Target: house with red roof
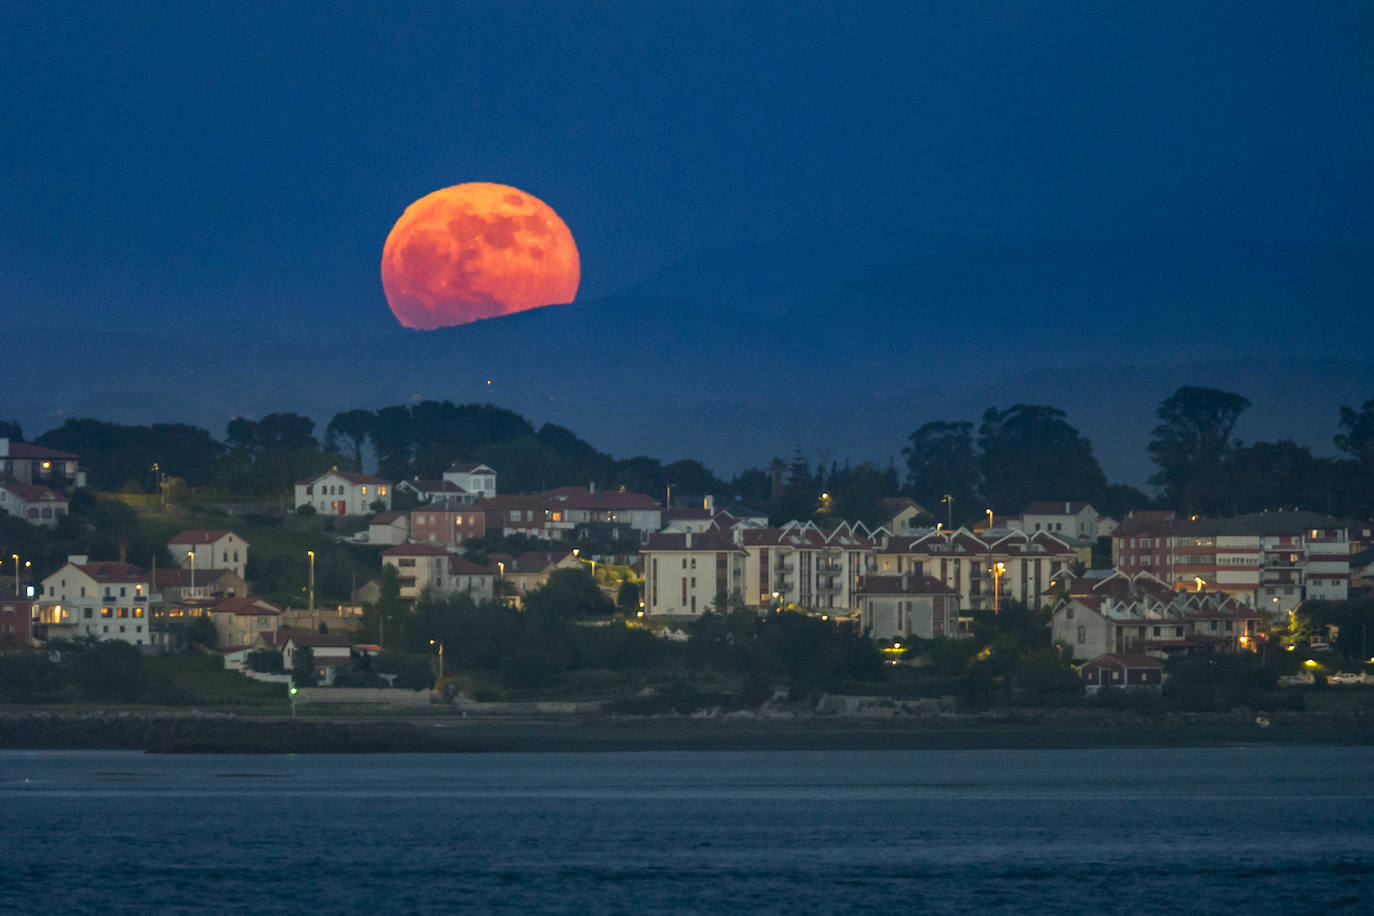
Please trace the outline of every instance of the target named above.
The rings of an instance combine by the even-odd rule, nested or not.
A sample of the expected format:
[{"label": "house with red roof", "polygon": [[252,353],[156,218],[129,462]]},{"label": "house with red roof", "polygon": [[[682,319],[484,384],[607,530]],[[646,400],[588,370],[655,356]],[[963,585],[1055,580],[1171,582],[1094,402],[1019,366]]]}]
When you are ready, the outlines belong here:
[{"label": "house with red roof", "polygon": [[749,554],[731,532],[712,529],[704,531],[662,532],[650,534],[641,548],[645,577],[643,598],[644,612],[647,617],[697,617],[714,607],[720,597],[744,600]]},{"label": "house with red roof", "polygon": [[933,577],[956,592],[964,608],[992,610],[1003,599],[1021,601],[1033,609],[1046,605],[1045,591],[1060,570],[1068,568],[1077,557],[1076,549],[1056,536],[1044,531],[1029,533],[1008,528],[991,528],[979,535],[965,528],[950,530],[937,527],[913,536],[893,537],[875,552],[876,572],[889,575],[914,574]]},{"label": "house with red roof", "polygon": [[953,589],[931,576],[906,573],[899,575],[872,574],[862,577],[855,593],[860,610],[860,630],[874,640],[897,641],[911,637],[930,639],[956,636],[958,632],[959,595]]},{"label": "house with red roof", "polygon": [[400,586],[400,596],[403,600],[414,601],[427,589],[437,596],[467,594],[476,602],[491,600],[494,596],[496,575],[493,571],[435,545],[423,544],[407,544],[390,548],[382,553],[382,562],[397,569]]},{"label": "house with red roof", "polygon": [[470,539],[485,536],[487,513],[476,507],[462,507],[448,508],[432,505],[420,505],[409,513],[410,540],[448,548],[457,548]]},{"label": "house with red roof", "polygon": [[369,518],[366,543],[374,545],[396,545],[406,543],[410,536],[410,516],[403,512],[387,511]]},{"label": "house with red roof", "polygon": [[282,630],[277,635],[277,643],[282,653],[284,669],[289,672],[294,668],[299,651],[303,648],[310,648],[316,676],[322,684],[332,684],[336,669],[348,667],[352,662],[352,638],[346,634],[322,633],[300,630]]},{"label": "house with red roof", "polygon": [[86,472],[79,467],[79,457],[74,454],[27,443],[13,442],[5,437],[0,437],[0,480],[10,481],[22,484],[40,484],[63,489],[86,486]]},{"label": "house with red roof", "polygon": [[381,503],[381,511],[391,510],[391,485],[384,478],[357,472],[341,471],[334,467],[326,473],[296,482],[294,506],[298,509],[308,506],[320,514],[344,516],[371,516],[377,512],[376,504]]},{"label": "house with red roof", "polygon": [[1153,691],[1161,691],[1163,682],[1163,663],[1160,659],[1139,653],[1108,653],[1085,662],[1078,670],[1089,694],[1093,694],[1104,688]]},{"label": "house with red roof", "polygon": [[62,567],[42,580],[34,608],[35,636],[41,639],[89,637],[104,640],[119,640],[140,646],[149,646],[153,644],[149,611],[150,577],[142,569],[124,562],[110,561],[91,561],[85,555],[72,555]]},{"label": "house with red roof", "polygon": [[1130,573],[1118,570],[1088,570],[1077,576],[1066,570],[1052,586],[1055,602],[1050,620],[1053,643],[1071,650],[1074,659],[1085,660],[1112,653],[1142,653],[1160,658],[1256,650],[1262,616],[1259,611],[1228,593],[1200,588],[1190,591],[1178,591],[1162,579],[1148,572]]},{"label": "house with red roof", "polygon": [[4,481],[0,486],[0,512],[22,519],[36,526],[55,528],[59,520],[68,514],[68,498],[45,486]]},{"label": "house with red roof", "polygon": [[234,532],[226,529],[193,529],[180,532],[168,540],[168,549],[178,567],[187,569],[206,570],[229,570],[240,579],[245,579],[249,543]]},{"label": "house with red roof", "polygon": [[217,645],[222,648],[233,646],[254,646],[261,631],[277,631],[283,612],[281,608],[262,599],[247,596],[219,599],[205,609],[215,626]]}]

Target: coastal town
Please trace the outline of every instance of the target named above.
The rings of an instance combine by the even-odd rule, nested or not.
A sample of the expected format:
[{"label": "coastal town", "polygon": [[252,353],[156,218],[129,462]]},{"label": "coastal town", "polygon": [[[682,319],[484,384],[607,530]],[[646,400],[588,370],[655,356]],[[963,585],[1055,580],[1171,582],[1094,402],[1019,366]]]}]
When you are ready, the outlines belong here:
[{"label": "coastal town", "polygon": [[[297,480],[270,525],[296,524],[316,546],[261,562],[262,506],[202,505],[156,468],[151,494],[99,493],[95,499],[138,508],[129,514],[176,524],[214,512],[221,524],[178,528],[144,561],[128,555],[71,554],[36,565],[23,532],[37,539],[71,523],[73,501],[91,500],[86,456],[0,437],[0,509],[6,516],[7,597],[0,605],[0,646],[6,653],[80,654],[79,648],[118,643],[137,650],[126,659],[192,652],[209,659],[216,669],[280,689],[337,686],[339,699],[403,684],[435,702],[460,704],[494,696],[464,676],[477,607],[514,619],[552,603],[584,632],[624,631],[669,645],[707,639],[711,619],[804,619],[835,639],[860,641],[876,664],[913,678],[942,668],[941,689],[952,692],[1013,624],[1028,635],[1017,647],[1022,664],[1034,653],[1055,676],[1026,679],[1014,662],[999,679],[1005,695],[1041,701],[1052,695],[1159,694],[1178,665],[1197,659],[1251,659],[1281,687],[1365,684],[1371,651],[1363,623],[1358,634],[1303,613],[1309,606],[1340,607],[1371,589],[1371,524],[1284,507],[1226,517],[1185,516],[1168,509],[1134,509],[1112,519],[1086,501],[1039,499],[1008,515],[987,508],[974,520],[956,521],[951,497],[933,511],[906,495],[883,495],[868,522],[835,517],[831,493],[820,491],[809,517],[779,520],[740,501],[681,490],[652,494],[587,485],[504,494],[498,467],[458,458],[433,479],[393,479],[336,466]],[[315,567],[328,547],[346,548],[352,560],[347,596],[318,594]],[[299,583],[290,601],[255,588],[255,572],[270,567]],[[498,658],[507,686],[551,687],[558,676],[509,674],[510,658]],[[946,644],[969,647],[956,665],[939,662]],[[755,687],[756,699],[771,697],[782,679]],[[744,682],[773,673],[739,665]],[[384,670],[409,652],[411,664]]]}]

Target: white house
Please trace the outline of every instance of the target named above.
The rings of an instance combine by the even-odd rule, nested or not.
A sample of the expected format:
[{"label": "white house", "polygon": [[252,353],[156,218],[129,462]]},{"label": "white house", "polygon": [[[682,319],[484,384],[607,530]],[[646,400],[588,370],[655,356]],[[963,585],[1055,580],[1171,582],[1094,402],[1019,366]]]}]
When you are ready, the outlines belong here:
[{"label": "white house", "polygon": [[860,577],[871,570],[875,540],[861,529],[844,523],[826,532],[812,523],[791,522],[780,528],[736,529],[741,544],[748,554],[744,586],[747,603],[761,606],[792,606],[825,614],[846,616],[857,608],[854,591]]},{"label": "white house", "polygon": [[0,437],[0,479],[26,484],[48,483],[65,488],[71,486],[79,488],[86,486],[86,472],[79,467],[79,459],[77,455],[26,443],[11,442],[7,437]]},{"label": "white house", "polygon": [[407,544],[394,547],[382,552],[383,563],[397,568],[400,584],[400,596],[403,600],[414,601],[428,588],[433,594],[442,596],[467,594],[476,602],[491,600],[494,596],[496,574],[492,571],[456,555],[438,546],[426,544]]},{"label": "white house", "polygon": [[0,484],[0,512],[22,519],[34,525],[55,528],[59,520],[68,514],[68,498],[42,485],[9,482]]},{"label": "white house", "polygon": [[300,481],[295,486],[295,508],[309,506],[321,514],[348,516],[369,516],[376,512],[374,504],[381,502],[383,512],[391,509],[391,488],[386,480],[372,475],[342,471],[336,468],[319,476]]},{"label": "white house", "polygon": [[352,648],[351,638],[345,634],[324,634],[307,631],[288,630],[277,633],[277,641],[281,648],[284,668],[289,672],[294,668],[297,654],[302,648],[310,648],[316,676],[325,684],[333,683],[335,669],[351,664]]},{"label": "white house", "polygon": [[215,627],[218,646],[226,648],[230,646],[253,646],[260,633],[277,631],[283,614],[282,609],[262,599],[245,596],[220,599],[208,607],[207,611]]},{"label": "white house", "polygon": [[42,580],[40,594],[35,603],[35,622],[39,624],[44,638],[92,637],[103,640],[120,640],[139,646],[152,644],[148,605],[150,582],[148,574],[139,568],[126,563],[107,561],[92,562],[85,556],[72,555],[64,566]]},{"label": "white house", "polygon": [[180,532],[168,541],[168,549],[178,567],[188,569],[193,567],[199,570],[221,569],[231,571],[241,579],[245,578],[249,543],[233,531],[218,529],[210,530],[192,529]]},{"label": "white house", "polygon": [[389,511],[376,515],[370,519],[367,534],[367,543],[379,545],[395,545],[404,544],[409,538],[410,525],[408,516],[403,513]]},{"label": "white house", "polygon": [[745,568],[750,556],[727,531],[710,530],[701,532],[663,532],[650,535],[641,551],[644,563],[644,609],[646,616],[700,616],[713,606],[719,596],[744,598]]},{"label": "white house", "polygon": [[470,503],[479,499],[489,498],[497,495],[496,471],[485,464],[475,463],[455,463],[442,473],[443,480],[456,485],[466,496],[464,503]]},{"label": "white house", "polygon": [[855,592],[861,611],[861,630],[872,639],[892,641],[913,636],[928,639],[957,636],[958,630],[958,614],[959,604],[957,592],[932,577],[907,573],[902,575],[872,575],[864,576]]},{"label": "white house", "polygon": [[1093,543],[1100,537],[1109,536],[1116,526],[1114,521],[1103,516],[1089,503],[1069,501],[1040,501],[1028,505],[1019,516],[1006,519],[1009,527],[1031,534],[1041,531],[1048,532],[1069,543]]}]

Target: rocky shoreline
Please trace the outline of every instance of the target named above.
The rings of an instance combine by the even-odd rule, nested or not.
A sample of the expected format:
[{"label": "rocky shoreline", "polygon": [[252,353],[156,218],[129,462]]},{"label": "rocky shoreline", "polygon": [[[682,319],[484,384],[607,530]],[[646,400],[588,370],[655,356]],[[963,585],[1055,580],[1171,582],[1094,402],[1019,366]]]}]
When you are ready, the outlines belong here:
[{"label": "rocky shoreline", "polygon": [[1105,711],[1028,709],[898,720],[878,720],[831,716],[611,716],[364,718],[268,718],[188,711],[0,711],[0,749],[136,750],[157,753],[222,753],[267,754],[710,750],[878,750],[1196,746],[1259,743],[1374,745],[1374,717],[1363,711],[1335,713],[1281,713],[1262,718],[1247,709],[1223,713],[1175,713],[1151,717]]}]

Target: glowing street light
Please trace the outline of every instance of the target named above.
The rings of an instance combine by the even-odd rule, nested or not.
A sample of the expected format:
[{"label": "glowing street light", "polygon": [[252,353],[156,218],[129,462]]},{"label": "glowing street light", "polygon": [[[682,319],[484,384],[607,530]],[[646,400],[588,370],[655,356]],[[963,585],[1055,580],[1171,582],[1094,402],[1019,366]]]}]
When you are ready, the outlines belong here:
[{"label": "glowing street light", "polygon": [[309,564],[308,597],[308,609],[312,616],[312,624],[315,605],[315,552],[308,549],[307,553]]},{"label": "glowing street light", "polygon": [[429,645],[438,647],[438,679],[436,682],[436,690],[438,690],[443,678],[443,668],[444,644],[442,640],[437,641],[433,639],[429,639]]},{"label": "glowing street light", "polygon": [[947,507],[947,525],[952,528],[952,508],[954,501],[953,495],[947,493],[941,498],[940,502],[945,503]]},{"label": "glowing street light", "polygon": [[994,514],[992,508],[986,508],[985,512],[988,518],[988,530],[992,529],[994,526]]},{"label": "glowing street light", "polygon": [[995,615],[999,613],[1000,593],[1000,578],[1005,574],[1006,568],[1005,562],[999,562],[995,563],[992,570],[994,577],[994,611]]},{"label": "glowing street light", "polygon": [[196,556],[194,550],[188,551],[188,558],[190,565],[190,589],[193,595],[194,594],[195,584],[195,562]]}]

